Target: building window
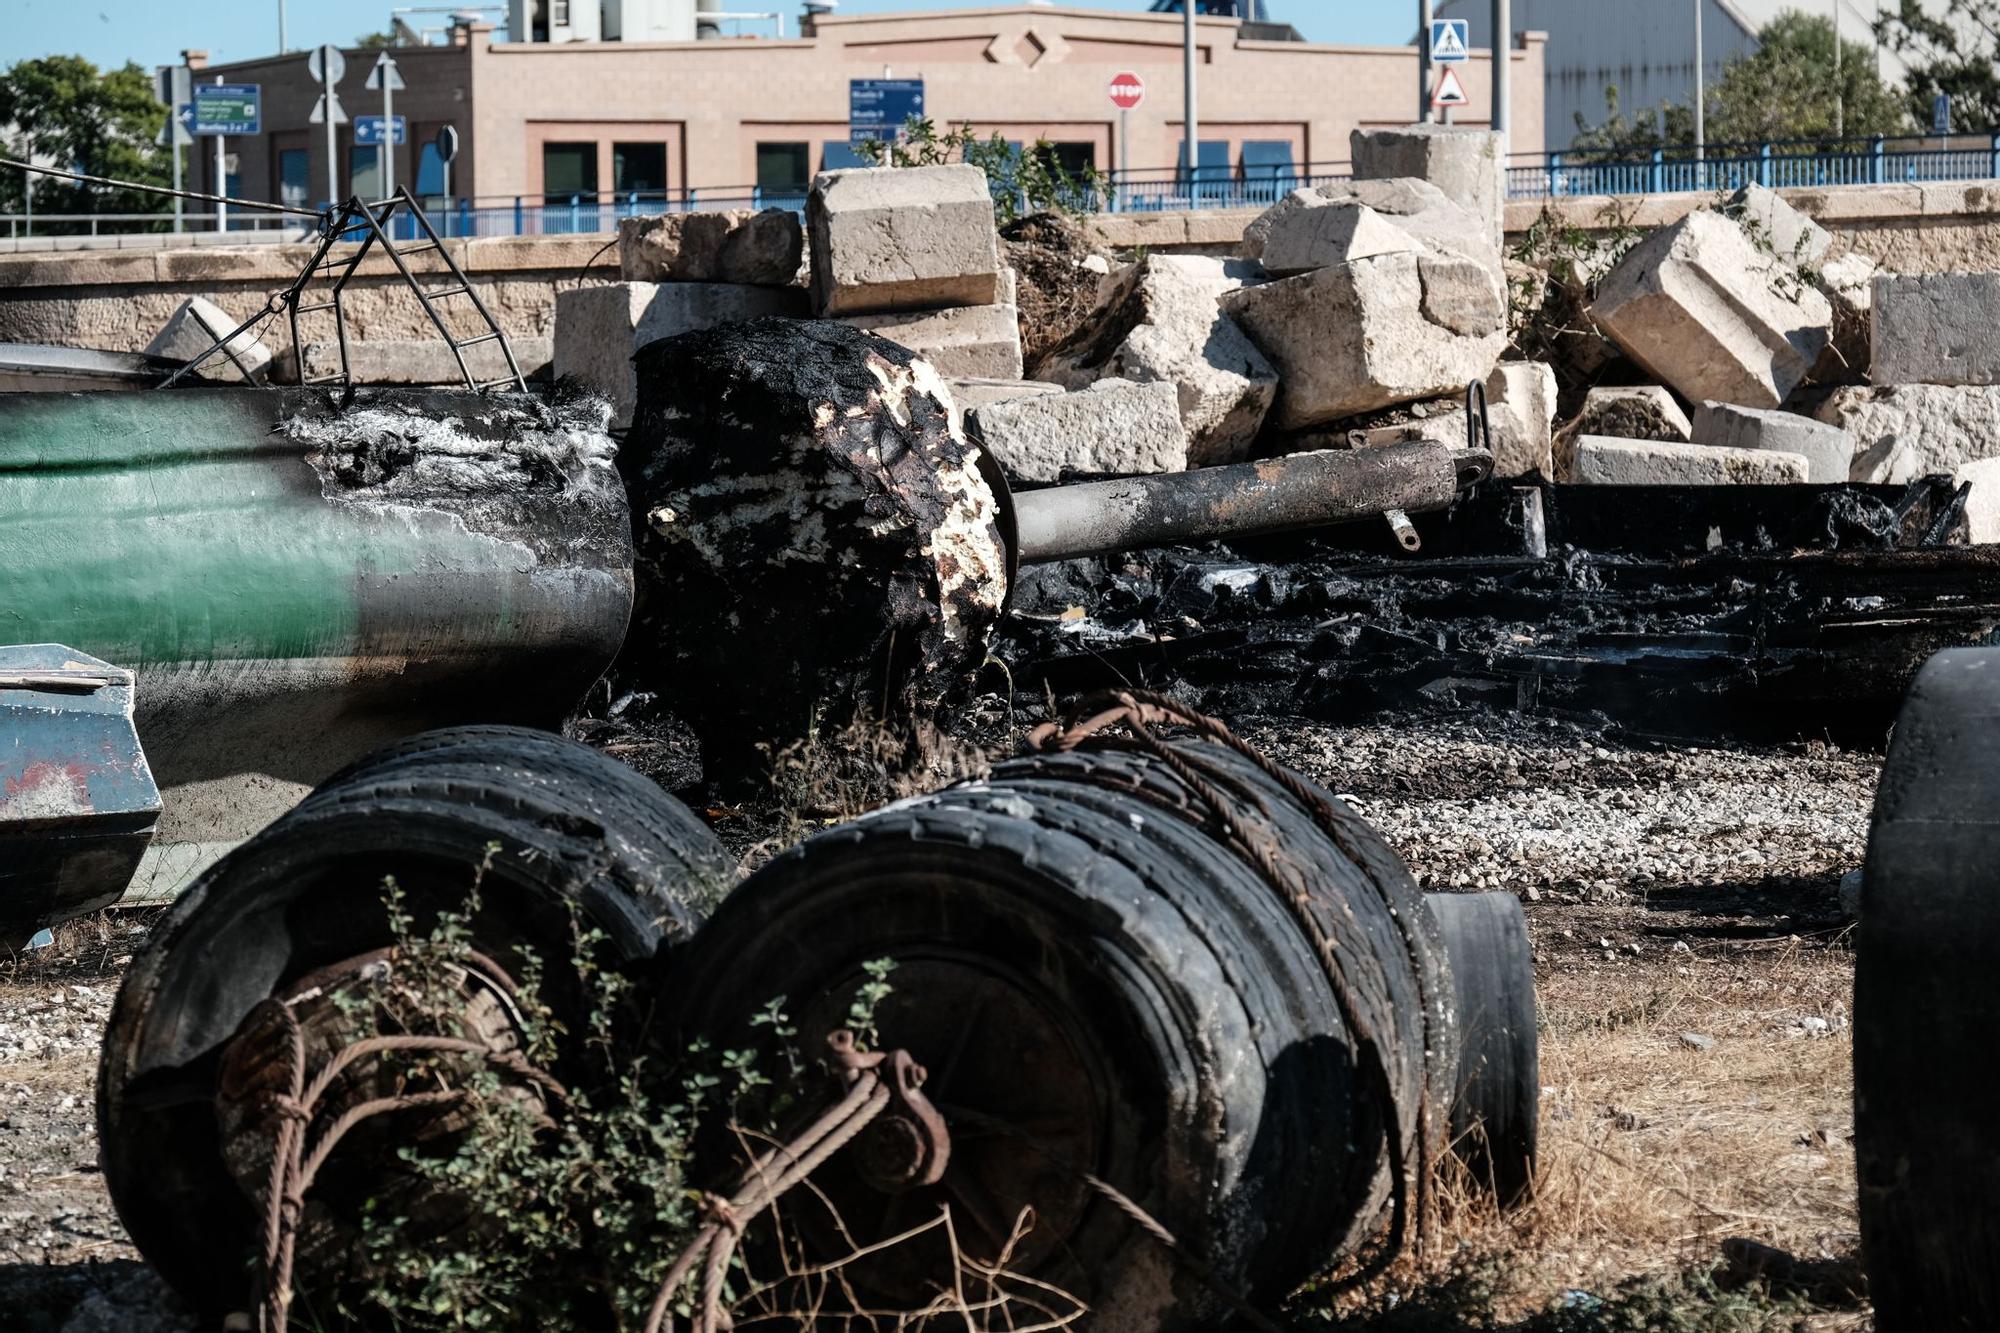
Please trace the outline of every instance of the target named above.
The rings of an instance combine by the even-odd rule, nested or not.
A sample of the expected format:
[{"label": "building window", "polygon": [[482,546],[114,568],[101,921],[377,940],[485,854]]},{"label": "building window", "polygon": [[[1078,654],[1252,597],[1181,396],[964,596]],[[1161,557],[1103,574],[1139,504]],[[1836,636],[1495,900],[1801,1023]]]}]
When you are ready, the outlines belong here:
[{"label": "building window", "polygon": [[760,191],[783,194],[802,194],[808,190],[810,170],[810,145],[802,142],[761,143],[757,144],[757,186]]},{"label": "building window", "polygon": [[355,145],[350,148],[349,176],[351,193],[365,200],[372,201],[381,198],[382,184],[379,146],[372,145]]},{"label": "building window", "polygon": [[1075,176],[1094,170],[1096,166],[1096,147],[1093,142],[1065,141],[1049,144],[1043,152],[1044,159],[1052,166],[1071,176]]},{"label": "building window", "polygon": [[549,0],[552,26],[564,27],[570,25],[570,7],[569,0]]},{"label": "building window", "polygon": [[613,144],[613,188],[621,196],[635,194],[663,196],[667,188],[667,146],[663,143],[625,143]]},{"label": "building window", "polygon": [[869,165],[848,141],[825,141],[822,146],[822,171],[829,171],[865,167]]},{"label": "building window", "polygon": [[284,149],[279,152],[279,201],[289,206],[300,207],[308,206],[310,194],[309,156],[306,149]]},{"label": "building window", "polygon": [[444,191],[444,165],[434,142],[425,142],[421,147],[418,163],[414,192],[422,198],[441,197]]},{"label": "building window", "polygon": [[1290,141],[1252,141],[1244,142],[1242,153],[1244,182],[1256,190],[1254,197],[1261,202],[1274,202],[1296,188],[1299,180],[1294,162],[1293,146]]},{"label": "building window", "polygon": [[[1230,142],[1203,140],[1199,145],[1200,185],[1220,187],[1228,183],[1233,173]],[[1186,184],[1188,173],[1187,145],[1184,138],[1179,145],[1177,164],[1177,179]]]},{"label": "building window", "polygon": [[543,181],[546,200],[550,203],[567,203],[573,197],[583,197],[594,202],[598,187],[597,143],[591,142],[556,142],[543,144]]}]

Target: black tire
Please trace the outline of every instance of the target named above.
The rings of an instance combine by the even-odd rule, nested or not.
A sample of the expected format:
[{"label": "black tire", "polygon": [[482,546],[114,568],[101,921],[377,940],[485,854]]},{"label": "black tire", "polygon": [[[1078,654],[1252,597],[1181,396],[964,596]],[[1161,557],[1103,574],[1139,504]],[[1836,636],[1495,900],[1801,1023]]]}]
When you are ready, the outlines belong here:
[{"label": "black tire", "polygon": [[202,1311],[242,1308],[254,1231],[250,1209],[221,1156],[214,1101],[220,1055],[250,1010],[300,977],[391,943],[380,884],[393,874],[418,919],[463,903],[475,873],[488,858],[472,945],[515,974],[529,951],[547,962],[542,994],[561,1018],[578,1018],[583,999],[563,962],[574,947],[572,909],[605,936],[613,964],[645,964],[700,923],[700,909],[734,873],[734,863],[714,836],[656,787],[648,793],[605,771],[608,760],[557,737],[482,728],[443,738],[418,738],[381,761],[363,760],[211,869],[171,907],[134,960],[115,1003],[100,1063],[98,1132],[107,1184],[132,1240],[170,1283]]},{"label": "black tire", "polygon": [[2000,1102],[2000,1077],[1990,1056],[2000,1020],[2000,756],[2000,649],[1952,649],[1932,657],[1915,679],[1897,723],[1878,792],[1866,861],[1857,948],[1854,1018],[1855,1134],[1862,1247],[1878,1327],[1884,1333],[1952,1333],[2000,1328],[2000,1154],[1993,1150],[1993,1107]]},{"label": "black tire", "polygon": [[1451,1115],[1451,1132],[1455,1153],[1504,1208],[1518,1206],[1531,1196],[1537,1166],[1540,1080],[1532,949],[1521,904],[1511,892],[1427,895],[1430,912],[1437,922],[1447,951],[1461,1045]]},{"label": "black tire", "polygon": [[[1220,906],[1195,875],[1155,848],[1135,859],[1132,826],[1078,805],[977,785],[905,803],[822,835],[766,865],[717,911],[673,978],[686,1031],[707,1034],[719,1049],[755,1042],[747,1017],[782,993],[809,1049],[842,1022],[863,962],[886,957],[900,962],[879,1022],[884,1047],[907,1047],[931,1070],[925,1089],[953,1124],[953,1164],[980,1183],[997,1179],[995,1212],[1032,1200],[1042,1225],[1022,1248],[1016,1268],[1103,1307],[1172,1311],[1163,1327],[1208,1326],[1216,1302],[1116,1208],[1081,1183],[1086,1170],[1126,1191],[1225,1278],[1255,1283],[1255,1269],[1277,1249],[1264,1228],[1264,1199],[1248,1170],[1266,1133],[1289,1143],[1301,1177],[1306,1153],[1338,1149],[1315,1141],[1310,1123],[1261,1124],[1266,1077],[1307,1080],[1329,1103],[1343,1100],[1329,1063],[1297,1060],[1271,1070],[1265,1052],[1296,1044],[1259,1030],[1224,962],[1244,941],[1218,942]],[[860,1238],[889,1234],[897,1215],[859,1216],[869,1202],[838,1179],[822,1182]],[[1031,1138],[986,1132],[960,1108],[1000,1121],[1048,1126]],[[911,1294],[899,1274],[857,1277],[890,1301]],[[959,1194],[919,1191],[907,1208],[917,1218]]]}]

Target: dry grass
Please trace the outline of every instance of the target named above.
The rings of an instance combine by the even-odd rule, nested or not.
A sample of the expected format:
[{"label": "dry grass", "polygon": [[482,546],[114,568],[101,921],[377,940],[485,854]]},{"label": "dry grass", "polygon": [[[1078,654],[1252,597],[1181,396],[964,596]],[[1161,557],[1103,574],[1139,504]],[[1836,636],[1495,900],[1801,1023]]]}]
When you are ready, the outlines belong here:
[{"label": "dry grass", "polygon": [[[1651,963],[1582,957],[1545,965],[1541,980],[1542,1180],[1534,1202],[1504,1218],[1459,1194],[1433,1234],[1444,1239],[1423,1257],[1406,1259],[1382,1288],[1337,1306],[1340,1326],[1378,1329],[1671,1330],[1861,1329],[1869,1322],[1857,1285],[1850,1051],[1846,1020],[1853,968],[1844,949],[1787,944],[1759,950],[1710,946]],[[1683,1033],[1714,1040],[1705,1051],[1683,1041]],[[1803,1019],[1826,1021],[1817,1036]]]}]

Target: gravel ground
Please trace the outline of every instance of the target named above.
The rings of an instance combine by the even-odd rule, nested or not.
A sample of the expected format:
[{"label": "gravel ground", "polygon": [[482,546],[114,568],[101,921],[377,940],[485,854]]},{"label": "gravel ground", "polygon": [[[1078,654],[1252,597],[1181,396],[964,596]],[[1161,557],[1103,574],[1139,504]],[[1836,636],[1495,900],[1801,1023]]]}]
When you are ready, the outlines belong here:
[{"label": "gravel ground", "polygon": [[[1727,972],[1744,996],[1744,1032],[1780,1035],[1791,1010],[1749,1011],[1769,1002],[1752,970],[1769,942],[1835,940],[1843,928],[1834,903],[1839,876],[1860,863],[1879,757],[1820,746],[1744,751],[1622,743],[1571,724],[1505,715],[1336,727],[1270,718],[1247,720],[1241,730],[1269,752],[1329,784],[1376,822],[1428,887],[1512,889],[1528,901],[1546,1012],[1561,1008],[1563,987],[1644,986],[1689,975],[1688,956],[1730,950]],[[67,933],[57,949],[0,962],[0,1327],[27,1330],[176,1330],[186,1327],[122,1237],[94,1163],[92,1084],[97,1037],[140,924],[113,914]],[[1827,994],[1844,993],[1844,957],[1815,973]]]}]

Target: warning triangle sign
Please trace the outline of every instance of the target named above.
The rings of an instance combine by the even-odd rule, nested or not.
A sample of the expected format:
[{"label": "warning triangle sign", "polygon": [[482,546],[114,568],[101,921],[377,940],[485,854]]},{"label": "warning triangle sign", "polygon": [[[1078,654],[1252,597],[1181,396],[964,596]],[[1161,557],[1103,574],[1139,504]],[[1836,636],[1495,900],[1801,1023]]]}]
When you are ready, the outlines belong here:
[{"label": "warning triangle sign", "polygon": [[1434,107],[1439,108],[1468,105],[1470,101],[1457,74],[1452,67],[1446,66],[1440,72],[1440,76],[1432,99]]}]

